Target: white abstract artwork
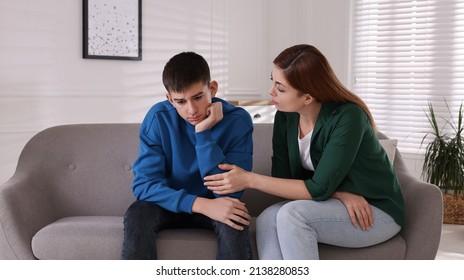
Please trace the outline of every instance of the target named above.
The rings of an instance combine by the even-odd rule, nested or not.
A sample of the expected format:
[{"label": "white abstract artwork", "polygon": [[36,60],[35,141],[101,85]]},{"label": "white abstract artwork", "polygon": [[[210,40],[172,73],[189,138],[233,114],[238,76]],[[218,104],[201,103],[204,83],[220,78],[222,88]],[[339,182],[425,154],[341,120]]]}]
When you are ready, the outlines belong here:
[{"label": "white abstract artwork", "polygon": [[84,57],[89,58],[133,59],[137,60],[141,60],[140,31],[141,26],[140,13],[140,0],[84,0],[84,10],[84,14],[87,25],[84,24]]}]

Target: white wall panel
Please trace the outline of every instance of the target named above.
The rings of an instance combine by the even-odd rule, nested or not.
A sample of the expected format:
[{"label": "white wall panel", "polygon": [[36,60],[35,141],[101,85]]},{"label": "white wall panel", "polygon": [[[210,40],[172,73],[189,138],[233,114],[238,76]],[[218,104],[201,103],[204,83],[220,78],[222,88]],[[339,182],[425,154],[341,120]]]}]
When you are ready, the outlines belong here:
[{"label": "white wall panel", "polygon": [[348,63],[349,31],[349,21],[350,1],[340,0],[308,0],[308,7],[307,25],[309,30],[308,35],[308,41],[317,47],[326,56],[340,81],[346,85],[348,85],[347,75]]},{"label": "white wall panel", "polygon": [[[1,0],[0,5],[0,182],[6,181],[13,174],[20,151],[26,142],[36,133],[50,126],[74,123],[125,122],[140,122],[149,108],[159,100],[164,100],[164,88],[161,82],[161,72],[168,58],[181,51],[192,50],[202,54],[212,65],[212,73],[219,72],[211,61],[213,58],[211,46],[213,15],[217,15],[216,24],[221,19],[221,13],[213,13],[213,0],[188,1],[184,0],[156,1],[142,1],[142,14],[143,26],[142,35],[143,61],[98,60],[82,58],[82,0]],[[224,40],[224,33],[218,23],[213,30]],[[218,67],[224,68],[218,62]]]},{"label": "white wall panel", "polygon": [[59,125],[79,123],[138,123],[142,121],[148,109],[155,103],[161,100],[165,100],[164,95],[149,97],[52,97],[45,96],[39,97],[0,97],[0,182],[4,182],[13,175],[20,152],[28,140],[38,132],[49,127]]},{"label": "white wall panel", "polygon": [[0,132],[0,184],[4,183],[10,178],[11,178],[16,168],[17,163],[20,153],[27,142],[31,139],[35,132],[22,132],[8,133]]},{"label": "white wall panel", "polygon": [[3,116],[0,120],[0,132],[6,133],[25,132],[37,132],[51,126],[73,123],[114,123],[141,122],[149,108],[155,103],[161,100],[166,100],[164,95],[149,97],[46,97],[0,97],[0,110]]},{"label": "white wall panel", "polygon": [[260,99],[261,95],[260,80],[264,79],[262,71],[261,71],[266,52],[266,45],[263,36],[265,29],[263,17],[266,11],[265,8],[265,0],[250,1],[242,0],[229,1],[228,20],[228,32],[229,37],[228,46],[229,49],[227,62],[229,70],[228,81],[228,87],[225,95],[232,99],[246,100],[247,99]]},{"label": "white wall panel", "polygon": [[[192,50],[202,54],[210,64],[213,78],[219,81],[219,96],[232,100],[268,99],[269,74],[272,67],[272,59],[284,48],[297,43],[310,43],[319,47],[326,55],[343,81],[346,74],[349,1],[343,0],[195,0],[142,0],[142,61],[95,60],[82,58],[82,0],[0,0],[0,184],[13,174],[22,147],[35,133],[50,126],[73,123],[120,122],[140,122],[153,103],[164,99],[164,88],[161,82],[161,74],[166,61],[173,55],[182,51]],[[248,108],[252,115],[259,113],[264,116],[256,122],[272,120],[273,111],[260,108]]]}]

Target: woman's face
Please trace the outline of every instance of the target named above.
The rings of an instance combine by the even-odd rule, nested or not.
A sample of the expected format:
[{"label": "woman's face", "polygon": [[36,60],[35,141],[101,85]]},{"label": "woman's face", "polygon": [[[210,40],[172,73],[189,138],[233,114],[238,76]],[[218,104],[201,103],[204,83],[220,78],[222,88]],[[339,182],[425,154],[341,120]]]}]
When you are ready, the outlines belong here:
[{"label": "woman's face", "polygon": [[285,78],[283,71],[279,67],[274,67],[271,73],[272,86],[269,90],[272,100],[277,110],[284,112],[298,112],[304,105],[305,95],[300,95],[297,90],[290,86],[288,82]]}]

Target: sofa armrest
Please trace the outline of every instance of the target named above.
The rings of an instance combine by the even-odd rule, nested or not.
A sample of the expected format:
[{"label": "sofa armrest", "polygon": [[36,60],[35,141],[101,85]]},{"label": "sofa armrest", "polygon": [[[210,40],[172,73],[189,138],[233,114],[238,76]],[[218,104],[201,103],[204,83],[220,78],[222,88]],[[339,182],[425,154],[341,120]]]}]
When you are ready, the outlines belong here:
[{"label": "sofa armrest", "polygon": [[407,245],[406,254],[406,259],[435,259],[440,241],[443,216],[443,209],[442,192],[437,186],[424,182],[414,177],[407,169],[400,155],[395,158],[395,168],[403,191],[405,203],[405,225],[400,233],[405,240]]},{"label": "sofa armrest", "polygon": [[36,232],[46,225],[56,220],[52,199],[51,190],[47,184],[47,180],[38,174],[35,176],[32,174],[17,173],[8,181],[0,186],[0,259],[35,259],[31,247],[31,241]]}]

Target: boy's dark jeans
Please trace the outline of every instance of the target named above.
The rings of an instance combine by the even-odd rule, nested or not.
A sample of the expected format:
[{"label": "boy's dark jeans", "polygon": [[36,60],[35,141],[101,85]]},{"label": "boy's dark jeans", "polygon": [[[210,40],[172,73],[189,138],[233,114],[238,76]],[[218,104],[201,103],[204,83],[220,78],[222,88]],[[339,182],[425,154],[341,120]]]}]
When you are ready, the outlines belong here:
[{"label": "boy's dark jeans", "polygon": [[213,230],[217,236],[218,244],[217,259],[228,260],[250,259],[252,258],[248,226],[242,231],[236,230],[225,224],[211,219],[201,214],[176,213],[166,210],[151,202],[136,200],[128,209],[124,218],[124,239],[122,251],[122,258],[128,260],[157,259],[156,243],[155,243],[157,232],[163,229],[176,228],[203,228]]}]

